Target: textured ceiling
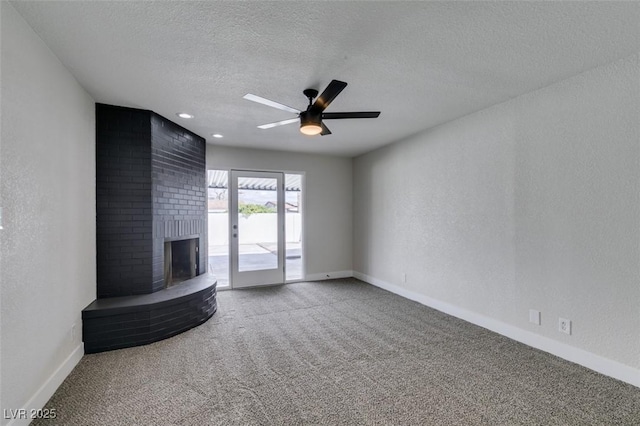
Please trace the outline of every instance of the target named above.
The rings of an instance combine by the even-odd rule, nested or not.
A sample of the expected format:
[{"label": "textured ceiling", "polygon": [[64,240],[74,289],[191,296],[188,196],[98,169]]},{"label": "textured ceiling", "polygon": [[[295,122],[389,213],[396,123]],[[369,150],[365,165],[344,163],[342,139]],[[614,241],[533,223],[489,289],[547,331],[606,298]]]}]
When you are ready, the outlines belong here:
[{"label": "textured ceiling", "polygon": [[[640,51],[640,2],[187,2],[29,2],[11,2],[97,102],[153,110],[204,137],[212,144],[353,156],[401,139],[422,130],[462,116],[595,67]],[[292,114],[241,99],[248,92],[303,110],[307,102],[301,91],[309,86],[322,91],[332,78],[350,83],[326,111],[381,110],[379,119],[325,121],[333,135],[310,137],[300,134],[295,124],[264,130],[255,126],[296,116]],[[181,110],[194,114],[194,120],[183,120],[174,115]],[[224,139],[212,139],[211,133],[223,133]]]}]

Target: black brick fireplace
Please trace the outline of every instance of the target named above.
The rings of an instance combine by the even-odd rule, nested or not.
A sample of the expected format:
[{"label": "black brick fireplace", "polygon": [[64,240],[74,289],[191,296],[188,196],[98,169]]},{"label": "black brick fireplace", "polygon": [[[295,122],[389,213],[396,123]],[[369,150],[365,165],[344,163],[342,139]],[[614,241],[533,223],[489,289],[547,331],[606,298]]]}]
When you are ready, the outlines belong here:
[{"label": "black brick fireplace", "polygon": [[207,210],[205,140],[180,126],[151,111],[96,104],[97,293],[97,299],[83,311],[83,337],[86,353],[97,352],[148,343],[173,335],[206,321],[216,310],[215,279],[206,273],[207,246],[206,223]]}]

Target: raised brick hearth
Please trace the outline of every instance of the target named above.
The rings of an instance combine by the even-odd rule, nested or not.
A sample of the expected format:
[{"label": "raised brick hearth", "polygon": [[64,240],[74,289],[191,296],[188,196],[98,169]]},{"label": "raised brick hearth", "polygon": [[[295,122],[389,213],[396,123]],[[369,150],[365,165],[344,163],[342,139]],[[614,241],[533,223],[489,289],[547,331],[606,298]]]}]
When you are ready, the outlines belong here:
[{"label": "raised brick hearth", "polygon": [[82,311],[85,353],[93,353],[147,344],[173,336],[203,323],[216,312],[216,282],[214,277],[204,274],[173,287],[151,294],[98,299]]},{"label": "raised brick hearth", "polygon": [[[170,253],[164,253],[168,242],[192,239],[191,250],[195,253],[194,276],[206,273],[207,245],[207,212],[205,139],[151,111],[97,104],[96,110],[97,294],[98,300],[83,311],[83,327],[85,348],[90,341],[92,348],[113,348],[149,343],[150,336],[142,333],[137,341],[121,329],[137,327],[142,323],[135,313],[135,303],[139,303],[140,313],[149,312],[152,301],[163,300],[163,315],[175,305],[178,310],[185,308],[169,302],[172,296],[179,293],[173,287],[193,288],[188,279],[168,289],[171,280],[166,280],[165,261],[170,261]],[[215,278],[207,276],[211,282],[208,288],[200,288],[196,293],[208,296],[189,303],[193,308],[193,327],[203,321],[202,312],[210,317],[215,311]],[[120,324],[118,333],[100,336],[110,342],[107,346],[96,343],[97,329],[101,333],[108,329],[109,313],[120,312],[113,322]],[[122,320],[121,309],[114,310],[108,300],[129,297],[127,304],[127,318],[136,318],[134,323],[128,324]],[[114,341],[120,335],[128,335],[124,346]],[[95,319],[91,326],[86,326],[89,318]],[[105,306],[111,306],[105,312],[99,312]],[[100,317],[99,327],[94,321]],[[155,336],[169,336],[154,332]],[[182,312],[183,317],[189,317],[188,313]],[[164,296],[154,295],[162,291]]]}]

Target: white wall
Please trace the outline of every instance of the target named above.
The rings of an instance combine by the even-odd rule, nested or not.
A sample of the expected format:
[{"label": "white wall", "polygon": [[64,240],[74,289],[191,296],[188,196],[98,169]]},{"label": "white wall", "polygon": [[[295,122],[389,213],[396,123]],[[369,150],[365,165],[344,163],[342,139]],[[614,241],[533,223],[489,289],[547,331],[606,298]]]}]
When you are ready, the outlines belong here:
[{"label": "white wall", "polygon": [[[354,219],[354,246],[354,269],[359,277],[572,360],[640,386],[640,68],[637,54],[446,124],[354,160]],[[559,316],[573,320],[573,335],[558,333]],[[542,325],[528,323],[528,309],[542,311]]]},{"label": "white wall", "polygon": [[[277,241],[277,213],[259,213],[245,217],[240,215],[238,227],[240,231],[240,244],[253,244]],[[229,214],[218,212],[208,212],[208,242],[210,246],[219,245],[225,246],[229,244]],[[301,213],[285,212],[285,243],[301,241]]]},{"label": "white wall", "polygon": [[307,278],[315,278],[328,273],[348,271],[352,269],[352,160],[348,158],[274,151],[232,148],[207,145],[207,169],[238,169],[295,172],[304,172],[304,195],[303,204],[305,233],[303,239]]},{"label": "white wall", "polygon": [[[95,254],[95,136],[94,102],[7,1],[1,3],[1,80],[2,124],[1,177],[0,182],[4,230],[0,231],[1,296],[1,409],[40,408],[83,355],[81,336],[81,310],[95,298],[96,275]],[[71,328],[76,324],[75,335],[71,337]]]}]

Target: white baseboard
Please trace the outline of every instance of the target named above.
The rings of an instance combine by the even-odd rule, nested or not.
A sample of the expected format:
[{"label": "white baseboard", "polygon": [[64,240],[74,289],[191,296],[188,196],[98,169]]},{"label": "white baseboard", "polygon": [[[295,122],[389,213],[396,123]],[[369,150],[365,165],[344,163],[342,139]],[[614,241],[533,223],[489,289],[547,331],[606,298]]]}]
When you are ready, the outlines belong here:
[{"label": "white baseboard", "polygon": [[352,275],[358,279],[406,298],[417,302],[497,333],[517,341],[575,363],[595,371],[638,387],[640,387],[640,370],[601,356],[540,335],[447,303],[429,297],[356,271]]},{"label": "white baseboard", "polygon": [[51,397],[81,359],[84,355],[84,344],[81,342],[49,378],[45,382],[27,403],[23,407],[26,418],[17,418],[10,421],[6,426],[16,426],[27,425],[31,422],[30,413],[42,409]]},{"label": "white baseboard", "polygon": [[353,271],[349,270],[339,271],[320,273],[311,274],[307,274],[304,281],[315,281],[331,279],[342,278],[346,278],[353,277]]}]

